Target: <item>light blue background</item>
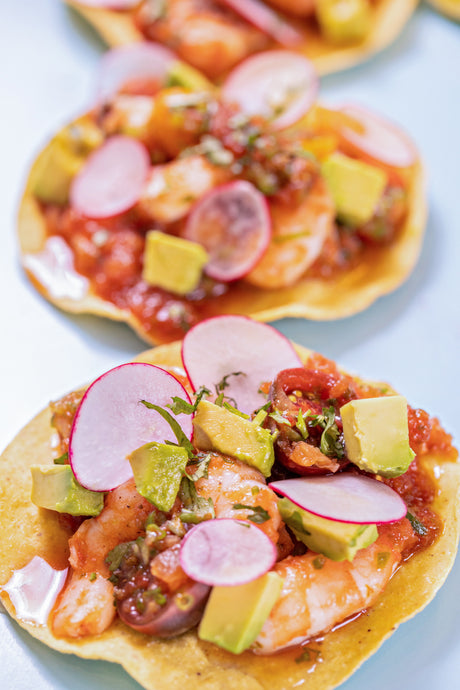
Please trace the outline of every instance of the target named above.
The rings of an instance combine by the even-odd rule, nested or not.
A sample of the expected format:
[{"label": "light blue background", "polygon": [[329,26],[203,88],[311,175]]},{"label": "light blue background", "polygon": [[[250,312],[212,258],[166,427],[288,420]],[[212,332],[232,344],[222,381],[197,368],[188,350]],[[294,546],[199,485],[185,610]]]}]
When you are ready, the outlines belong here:
[{"label": "light blue background", "polygon": [[[428,171],[430,214],[424,248],[416,269],[405,285],[358,316],[337,322],[321,323],[286,320],[276,324],[286,335],[339,361],[346,368],[367,377],[389,381],[414,404],[442,418],[444,426],[460,440],[459,366],[460,316],[459,301],[460,243],[460,27],[422,6],[396,43],[379,56],[343,74],[326,78],[321,87],[322,98],[331,104],[356,100],[400,122],[418,143]],[[21,186],[33,157],[53,131],[90,103],[93,74],[103,46],[79,19],[56,0],[1,0],[0,5],[0,196],[2,244],[0,255],[1,390],[0,448],[4,448],[21,426],[49,401],[138,353],[146,346],[123,325],[86,317],[71,317],[56,310],[38,296],[20,271],[15,236],[15,217]],[[395,688],[409,690],[460,689],[460,565],[458,561],[442,590],[431,604],[413,620],[403,625],[372,659],[343,686],[343,690],[385,690]],[[0,614],[0,686],[6,690],[135,690],[139,687],[119,667],[100,662],[88,662],[54,653],[28,636],[5,616]]]}]

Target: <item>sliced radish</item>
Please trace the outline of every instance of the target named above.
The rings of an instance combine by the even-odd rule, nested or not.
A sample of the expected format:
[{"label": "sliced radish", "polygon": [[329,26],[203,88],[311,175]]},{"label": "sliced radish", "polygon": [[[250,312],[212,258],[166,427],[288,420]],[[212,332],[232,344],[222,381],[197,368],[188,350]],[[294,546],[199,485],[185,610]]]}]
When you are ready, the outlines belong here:
[{"label": "sliced radish", "polygon": [[232,586],[244,584],[260,577],[270,570],[276,561],[277,553],[276,548],[264,532],[251,523],[228,518],[224,518],[201,522],[192,529],[182,541],[180,555],[180,565],[187,575],[194,580],[212,586]]},{"label": "sliced radish", "polygon": [[100,102],[106,101],[125,87],[138,83],[152,85],[151,93],[163,86],[167,78],[170,67],[177,59],[174,53],[164,46],[149,42],[141,42],[121,46],[113,49],[106,53],[100,63],[97,80],[97,97]]},{"label": "sliced radish", "polygon": [[123,10],[132,8],[138,5],[140,0],[78,0],[79,4],[92,7],[97,7],[115,10]]},{"label": "sliced radish", "polygon": [[272,9],[268,7],[259,0],[218,0],[219,3],[228,7],[247,21],[282,45],[288,48],[298,46],[303,40],[302,35],[291,25]]},{"label": "sliced radish", "polygon": [[271,238],[271,220],[268,206],[265,196],[250,183],[242,180],[237,180],[216,188],[203,197],[193,208],[188,218],[184,232],[184,238],[201,244],[208,252],[210,259],[205,268],[205,272],[216,280],[228,282],[241,278],[251,271],[267,249]]},{"label": "sliced radish", "polygon": [[145,146],[135,139],[125,136],[112,136],[90,156],[83,167],[73,180],[70,191],[70,201],[73,208],[79,213],[90,218],[103,218],[115,216],[132,208],[140,198],[145,184],[150,166],[149,154]]},{"label": "sliced radish", "polygon": [[215,387],[224,377],[236,372],[243,374],[228,377],[225,395],[234,400],[241,411],[249,414],[267,402],[266,398],[259,390],[262,383],[272,381],[282,369],[302,366],[302,362],[288,339],[271,326],[257,322],[244,316],[229,315],[211,318],[196,325],[185,335],[182,347],[182,359],[188,376],[195,390],[202,386],[214,391]]},{"label": "sliced radish", "polygon": [[270,120],[273,127],[277,129],[283,129],[298,121],[310,108],[316,99],[318,88],[318,78],[313,64],[300,54],[280,50],[260,53],[247,59],[231,72],[223,86],[222,95],[226,101],[238,104],[243,113],[249,116],[260,115]]},{"label": "sliced radish", "polygon": [[393,489],[381,482],[361,475],[343,473],[332,476],[318,477],[306,477],[277,481],[269,484],[270,488],[284,496],[300,507],[321,517],[340,522],[366,524],[374,524],[394,522],[403,518],[407,512],[407,508],[403,500]]},{"label": "sliced radish", "polygon": [[[107,491],[115,488],[133,476],[127,456],[133,451],[148,442],[178,442],[168,422],[157,412],[144,406],[140,401],[144,400],[164,408],[170,403],[173,395],[189,401],[189,397],[185,389],[174,376],[162,369],[149,364],[136,362],[119,366],[102,375],[87,390],[76,413],[69,440],[69,460],[76,478],[84,487],[96,491]],[[192,436],[192,419],[190,415],[172,415],[178,422],[189,441]]]},{"label": "sliced radish", "polygon": [[368,110],[356,105],[347,105],[340,108],[340,111],[354,119],[362,126],[364,131],[360,132],[345,125],[341,131],[341,135],[345,141],[360,152],[368,156],[372,159],[390,166],[402,168],[412,165],[419,157],[415,146],[408,136],[396,125]]},{"label": "sliced radish", "polygon": [[21,620],[29,621],[42,625],[46,625],[49,614],[59,594],[65,583],[68,569],[56,570],[42,558],[35,555],[30,562],[22,568],[14,571],[10,579],[0,589],[7,592],[15,609],[16,617]]}]

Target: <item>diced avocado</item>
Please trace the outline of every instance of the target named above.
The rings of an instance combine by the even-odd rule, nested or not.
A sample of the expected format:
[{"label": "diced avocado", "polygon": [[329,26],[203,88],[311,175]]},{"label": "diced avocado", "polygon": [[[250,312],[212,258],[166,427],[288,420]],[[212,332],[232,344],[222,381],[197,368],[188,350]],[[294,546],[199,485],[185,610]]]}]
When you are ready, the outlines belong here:
[{"label": "diced avocado", "polygon": [[195,91],[212,91],[214,88],[212,84],[202,73],[186,63],[176,59],[171,65],[168,70],[166,87],[178,86]]},{"label": "diced avocado", "polygon": [[336,43],[343,43],[364,40],[370,31],[371,25],[371,8],[369,0],[317,0],[316,9],[316,14],[322,33],[327,40]]},{"label": "diced avocado", "polygon": [[321,170],[331,192],[336,208],[337,217],[346,224],[353,226],[362,225],[371,219],[386,187],[388,178],[386,173],[381,169],[363,162],[351,158],[339,153],[334,153],[326,159],[322,165]]},{"label": "diced avocado", "polygon": [[96,147],[101,145],[103,138],[102,132],[94,125],[89,122],[70,125],[59,132],[48,145],[37,160],[32,173],[32,193],[42,202],[64,205],[68,202],[70,186],[73,178],[81,168],[87,157]]},{"label": "diced avocado", "polygon": [[197,287],[200,281],[203,269],[209,258],[207,252],[200,244],[158,231],[152,230],[147,233],[144,254],[144,263],[142,276],[145,281],[150,284],[178,294],[187,294]]},{"label": "diced avocado", "polygon": [[341,407],[340,412],[342,416],[344,440],[348,458],[361,469],[370,472],[387,477],[396,477],[406,472],[415,455],[409,444],[407,402],[404,397],[397,395],[354,400]]},{"label": "diced avocado", "polygon": [[68,202],[70,185],[72,180],[83,164],[84,160],[80,157],[75,155],[58,140],[53,140],[41,155],[37,161],[34,171],[32,190],[33,194],[41,201],[60,205],[64,205]]},{"label": "diced avocado", "polygon": [[269,430],[264,429],[257,424],[209,401],[201,400],[198,406],[193,420],[194,432],[194,441],[197,447],[204,451],[213,450],[228,455],[257,468],[265,476],[269,476],[274,460],[273,440]]},{"label": "diced avocado", "polygon": [[294,533],[298,540],[304,543],[310,549],[335,561],[347,560],[352,561],[357,551],[370,545],[377,539],[378,535],[376,524],[366,525],[340,522],[327,519],[313,514],[301,508],[285,497],[278,501],[279,512],[283,520]]},{"label": "diced avocado", "polygon": [[172,508],[180,487],[181,480],[188,461],[188,456],[185,448],[155,442],[144,445],[133,452],[128,458],[133,471],[136,487],[139,493],[152,503],[160,510],[167,512]]},{"label": "diced avocado", "polygon": [[211,642],[233,653],[238,654],[249,648],[258,636],[264,624],[281,593],[284,580],[274,572],[269,572],[263,576],[246,584],[228,587],[217,587],[213,588],[198,630],[198,638]]},{"label": "diced avocado", "polygon": [[54,465],[48,466],[32,465],[31,469],[32,477],[32,487],[31,500],[35,505],[62,513],[83,516],[95,516],[100,513],[104,505],[104,494],[100,492],[95,492],[82,487],[77,481],[69,465]]}]

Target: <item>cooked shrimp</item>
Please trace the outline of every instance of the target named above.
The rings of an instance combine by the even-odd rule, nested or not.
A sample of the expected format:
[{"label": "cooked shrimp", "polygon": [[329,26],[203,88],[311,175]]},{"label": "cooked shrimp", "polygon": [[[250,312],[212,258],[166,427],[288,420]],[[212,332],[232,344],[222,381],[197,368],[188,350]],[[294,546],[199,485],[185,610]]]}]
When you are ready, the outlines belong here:
[{"label": "cooked shrimp", "polygon": [[227,71],[253,52],[264,49],[269,43],[266,36],[234,13],[220,6],[212,0],[168,0],[161,14],[152,10],[152,5],[148,2],[143,2],[136,16],[139,25],[149,39],[169,45],[186,61],[212,78],[216,77]]},{"label": "cooked shrimp", "polygon": [[332,199],[323,179],[318,177],[304,201],[293,207],[277,202],[271,202],[270,209],[273,226],[273,236],[267,251],[257,265],[244,279],[258,287],[275,289],[290,286],[297,282],[318,257],[325,241],[333,227],[335,212]]},{"label": "cooked shrimp", "polygon": [[145,520],[154,509],[153,505],[139,494],[135,487],[134,480],[130,480],[108,493],[105,502],[105,506],[99,516],[86,520],[81,525],[69,541],[70,553],[69,562],[76,573],[98,573],[104,576],[109,576],[109,569],[105,561],[107,554],[118,544],[135,539],[143,533]]},{"label": "cooked shrimp", "polygon": [[153,167],[142,197],[139,202],[138,207],[141,213],[155,221],[167,223],[173,222],[185,216],[190,210],[195,201],[216,186],[225,181],[227,174],[224,169],[213,165],[201,156],[191,156],[186,158],[178,159],[164,165]]},{"label": "cooked shrimp", "polygon": [[51,615],[50,623],[53,634],[59,637],[70,637],[75,638],[83,636],[100,634],[109,627],[115,616],[116,610],[113,604],[113,584],[98,574],[81,574],[73,572],[58,601],[57,605]]},{"label": "cooked shrimp", "polygon": [[[221,518],[229,518],[246,519],[254,513],[254,508],[259,507],[268,512],[269,518],[263,522],[257,523],[259,528],[266,533],[275,544],[278,542],[281,520],[277,506],[277,498],[274,492],[266,486],[264,477],[258,470],[242,462],[214,453],[208,467],[208,477],[200,479],[195,485],[198,495],[213,499],[216,517]],[[251,507],[246,509],[233,507],[238,504]]]},{"label": "cooked shrimp", "polygon": [[401,552],[414,537],[407,519],[398,530],[398,539],[393,538],[389,530],[382,529],[379,538],[370,546],[359,551],[352,562],[345,561],[337,562],[311,552],[301,556],[290,556],[276,564],[274,569],[284,580],[282,592],[256,642],[255,653],[268,654],[290,646],[300,644],[310,637],[329,631],[332,627],[352,615],[373,605],[393,574],[401,559]]}]

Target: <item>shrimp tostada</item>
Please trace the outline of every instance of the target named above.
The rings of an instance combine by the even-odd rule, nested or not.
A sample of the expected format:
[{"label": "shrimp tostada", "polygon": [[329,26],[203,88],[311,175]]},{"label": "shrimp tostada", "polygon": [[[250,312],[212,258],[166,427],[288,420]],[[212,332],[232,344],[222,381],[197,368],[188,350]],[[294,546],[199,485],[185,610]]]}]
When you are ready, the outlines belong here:
[{"label": "shrimp tostada", "polygon": [[321,74],[336,72],[363,61],[392,43],[401,32],[417,6],[417,0],[272,0],[268,2],[260,0],[65,0],[68,4],[79,12],[96,30],[111,47],[146,40],[158,42],[175,50],[181,58],[206,74],[213,80],[220,79],[244,59],[257,52],[273,48],[293,49],[312,60]]},{"label": "shrimp tostada", "polygon": [[9,498],[1,503],[0,524],[7,538],[0,545],[0,591],[5,608],[30,634],[58,651],[117,662],[148,690],[175,690],[198,681],[203,690],[217,688],[289,690],[307,679],[309,689],[328,690],[341,684],[401,623],[423,608],[434,597],[454,562],[458,539],[458,497],[460,474],[457,453],[437,419],[411,406],[386,384],[364,381],[340,370],[331,360],[292,344],[270,326],[231,314],[199,323],[179,342],[162,346],[102,375],[85,391],[77,391],[52,404],[23,429],[1,457],[0,489]]},{"label": "shrimp tostada", "polygon": [[241,313],[263,321],[291,316],[325,320],[349,316],[369,306],[374,300],[398,287],[414,268],[422,243],[426,217],[422,166],[413,143],[400,129],[363,107],[349,104],[333,110],[316,103],[317,81],[311,62],[296,54],[276,50],[254,56],[232,73],[221,90],[215,90],[204,78],[160,46],[141,44],[116,49],[104,57],[100,73],[98,99],[93,109],[60,131],[39,155],[31,170],[20,208],[18,227],[23,265],[37,289],[58,306],[72,312],[89,312],[128,322],[147,342],[160,343],[178,339],[199,320],[224,313]]}]

